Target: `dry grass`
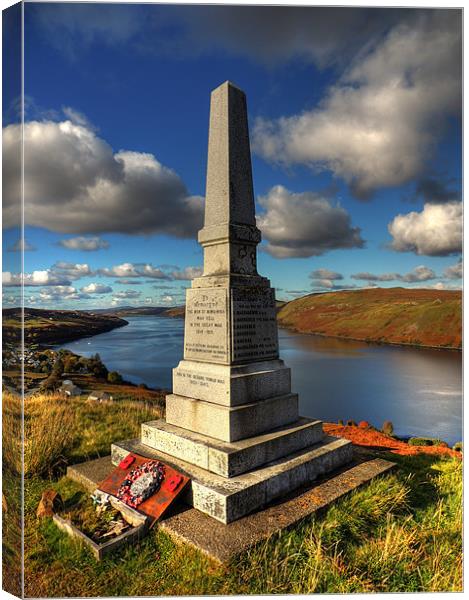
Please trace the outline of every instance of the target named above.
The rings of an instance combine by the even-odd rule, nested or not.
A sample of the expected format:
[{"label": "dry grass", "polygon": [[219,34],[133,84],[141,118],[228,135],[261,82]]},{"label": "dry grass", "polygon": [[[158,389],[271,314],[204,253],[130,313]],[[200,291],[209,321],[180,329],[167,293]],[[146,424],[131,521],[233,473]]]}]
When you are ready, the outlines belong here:
[{"label": "dry grass", "polygon": [[[431,456],[391,456],[400,466],[395,472],[377,479],[331,506],[324,515],[308,519],[292,529],[273,536],[222,568],[194,549],[172,541],[157,528],[137,546],[125,549],[97,564],[86,549],[78,546],[49,520],[37,520],[35,513],[42,491],[51,487],[58,490],[66,502],[85,492],[79,485],[60,475],[57,465],[62,457],[70,463],[109,453],[110,442],[137,435],[141,422],[162,416],[160,408],[129,400],[97,405],[87,404],[84,398],[65,399],[58,396],[41,394],[26,401],[27,460],[28,476],[25,483],[26,594],[30,597],[102,596],[262,594],[442,591],[460,591],[462,587],[462,467],[460,459]],[[7,421],[14,430],[18,416],[18,401],[7,397]]]},{"label": "dry grass", "polygon": [[72,445],[76,433],[77,423],[77,416],[74,410],[70,410],[69,401],[56,394],[46,394],[42,393],[25,399],[24,432],[24,472],[25,476],[45,474],[51,474],[56,466],[66,460],[65,453]]}]

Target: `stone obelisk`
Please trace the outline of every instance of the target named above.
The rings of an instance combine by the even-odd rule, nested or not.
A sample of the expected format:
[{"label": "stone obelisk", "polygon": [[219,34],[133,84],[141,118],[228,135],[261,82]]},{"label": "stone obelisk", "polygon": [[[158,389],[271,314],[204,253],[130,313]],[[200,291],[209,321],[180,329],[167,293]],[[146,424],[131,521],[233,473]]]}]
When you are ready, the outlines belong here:
[{"label": "stone obelisk", "polygon": [[279,358],[275,295],[269,281],[257,273],[256,250],[262,236],[256,225],[245,92],[227,81],[212,92],[211,99],[205,213],[205,222],[198,239],[204,250],[204,275],[193,280],[191,289],[187,290],[184,347],[184,358],[173,371],[173,394],[166,396],[166,419],[143,424],[141,439],[113,445],[113,454],[115,461],[130,450],[162,458],[191,477],[191,489],[188,499],[195,507],[223,522],[227,523],[263,506],[271,500],[313,480],[319,475],[340,466],[352,458],[351,444],[345,440],[324,437],[321,421],[298,416],[298,395],[291,392],[290,371]]}]

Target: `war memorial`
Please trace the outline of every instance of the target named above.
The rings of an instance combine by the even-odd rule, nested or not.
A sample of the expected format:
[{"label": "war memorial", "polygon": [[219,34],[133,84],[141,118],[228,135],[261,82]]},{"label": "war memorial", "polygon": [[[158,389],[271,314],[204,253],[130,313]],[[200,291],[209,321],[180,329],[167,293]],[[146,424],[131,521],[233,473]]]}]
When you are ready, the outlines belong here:
[{"label": "war memorial", "polygon": [[166,419],[142,424],[141,441],[113,445],[113,454],[115,461],[131,450],[143,454],[148,447],[161,454],[161,460],[170,462],[191,477],[191,503],[197,509],[224,523],[229,523],[265,505],[270,501],[352,460],[352,444],[344,439],[325,437],[319,420],[300,417],[298,411],[298,395],[291,391],[290,370],[279,357],[275,294],[268,280],[257,273],[256,250],[262,236],[256,225],[245,92],[228,81],[212,92],[211,99],[206,193],[205,222],[198,239],[204,250],[204,275],[193,280],[191,289],[187,290],[184,348],[184,358],[173,371],[173,393],[166,398]]}]

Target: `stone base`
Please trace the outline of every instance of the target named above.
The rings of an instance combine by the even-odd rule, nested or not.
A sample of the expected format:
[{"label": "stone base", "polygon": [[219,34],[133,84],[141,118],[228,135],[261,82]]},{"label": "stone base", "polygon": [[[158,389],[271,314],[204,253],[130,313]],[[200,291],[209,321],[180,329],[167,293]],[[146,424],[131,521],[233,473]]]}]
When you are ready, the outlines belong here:
[{"label": "stone base", "polygon": [[173,371],[173,394],[206,401],[227,406],[237,406],[291,393],[291,381],[290,370],[282,360],[255,362],[247,365],[237,366],[213,364],[186,360],[182,360]]},{"label": "stone base", "polygon": [[[210,557],[222,563],[227,563],[256,544],[283,529],[290,526],[324,508],[339,498],[353,491],[395,467],[395,463],[378,458],[371,459],[368,453],[361,464],[350,464],[343,470],[337,471],[322,478],[311,487],[301,488],[295,492],[270,504],[267,508],[247,516],[227,525],[218,522],[197,510],[185,506],[178,502],[156,525],[177,541],[190,544]],[[108,456],[67,467],[67,476],[79,482],[92,493],[112,469],[111,457]]]},{"label": "stone base", "polygon": [[322,428],[322,422],[307,418],[301,418],[293,424],[276,429],[261,435],[230,443],[224,442],[169,424],[162,419],[142,424],[142,432],[141,439],[144,444],[156,450],[184,460],[209,471],[225,477],[232,477],[252,470],[265,464],[321,442],[324,436]]},{"label": "stone base", "polygon": [[169,393],[166,397],[166,422],[179,427],[227,442],[232,442],[261,434],[275,428],[295,422],[298,418],[298,394],[289,394],[234,407],[230,407]]},{"label": "stone base", "polygon": [[112,463],[117,464],[131,451],[147,457],[159,459],[192,478],[184,499],[195,508],[225,524],[236,520],[264,506],[274,499],[282,496],[301,486],[310,484],[319,476],[334,470],[353,460],[353,451],[351,442],[340,438],[326,437],[322,442],[312,447],[289,455],[284,458],[270,463],[261,468],[228,479],[197,466],[159,451],[154,450],[136,439],[111,445]]}]

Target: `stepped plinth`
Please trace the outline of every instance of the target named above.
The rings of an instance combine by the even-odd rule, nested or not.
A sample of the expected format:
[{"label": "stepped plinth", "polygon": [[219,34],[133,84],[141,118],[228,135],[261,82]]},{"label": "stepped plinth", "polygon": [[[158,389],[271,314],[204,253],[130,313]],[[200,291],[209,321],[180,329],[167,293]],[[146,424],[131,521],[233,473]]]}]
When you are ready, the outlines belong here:
[{"label": "stepped plinth", "polygon": [[196,508],[225,523],[232,521],[352,460],[352,446],[348,441],[324,436],[321,421],[298,416],[298,394],[292,393],[290,371],[279,357],[275,294],[268,280],[257,273],[257,246],[262,236],[256,225],[245,93],[228,81],[211,93],[211,102],[205,212],[205,222],[198,238],[204,250],[204,275],[193,280],[191,289],[187,290],[183,359],[173,371],[173,393],[166,397],[166,419],[143,424],[141,439],[113,445],[113,457],[115,461],[131,450],[150,456],[157,456],[192,477],[188,500]]}]

